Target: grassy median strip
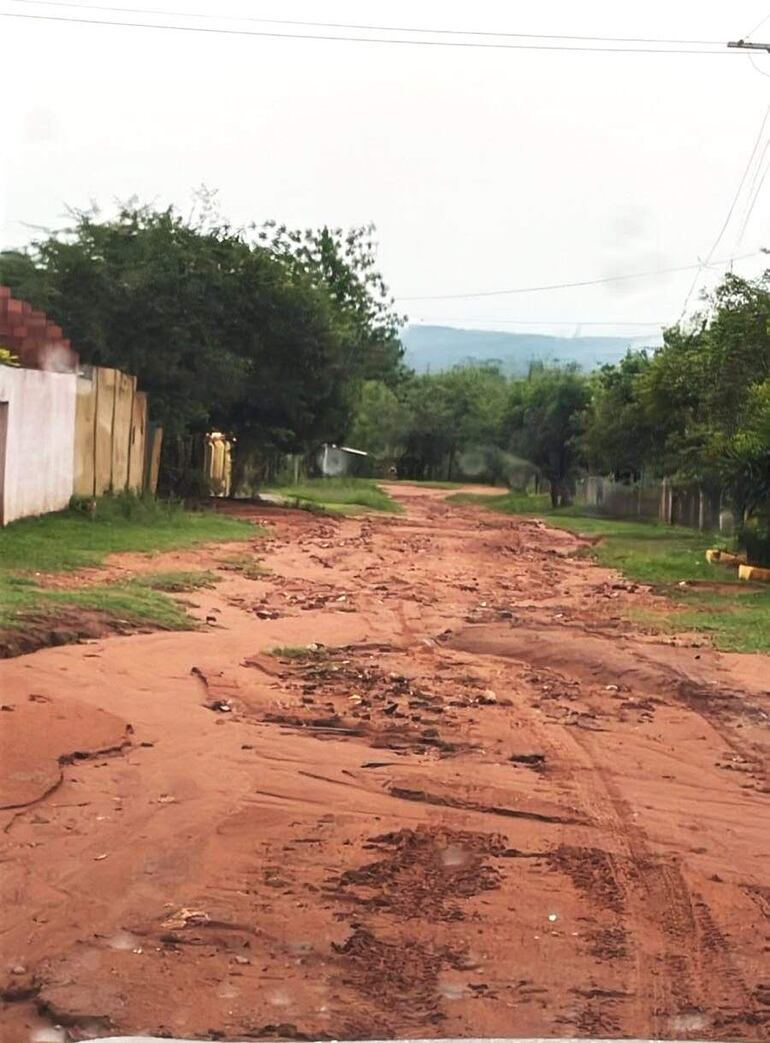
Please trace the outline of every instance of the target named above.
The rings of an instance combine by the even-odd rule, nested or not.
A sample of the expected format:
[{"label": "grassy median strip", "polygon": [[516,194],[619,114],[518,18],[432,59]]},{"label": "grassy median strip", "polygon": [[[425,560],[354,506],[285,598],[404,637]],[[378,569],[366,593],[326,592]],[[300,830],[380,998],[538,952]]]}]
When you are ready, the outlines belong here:
[{"label": "grassy median strip", "polygon": [[602,539],[590,550],[599,564],[619,570],[630,579],[648,585],[674,602],[670,610],[633,612],[634,618],[664,631],[698,631],[708,635],[716,647],[724,651],[770,652],[770,586],[739,582],[735,569],[709,564],[704,557],[707,548],[726,543],[724,539],[689,529],[652,522],[619,520],[588,515],[576,508],[548,509],[541,499],[514,493],[500,497],[467,495],[450,498],[507,514],[538,515],[549,525]]},{"label": "grassy median strip", "polygon": [[496,494],[481,494],[461,492],[447,498],[448,503],[482,506],[500,513],[519,515],[519,514],[540,513],[548,511],[550,506],[550,498],[548,494],[533,494],[512,492]]},{"label": "grassy median strip", "polygon": [[402,512],[403,508],[395,501],[372,479],[342,477],[338,478],[327,478],[307,479],[297,484],[273,487],[265,491],[279,494],[289,500],[298,500],[300,506],[307,504],[336,513],[347,514],[358,513],[363,510],[396,513]]},{"label": "grassy median strip", "polygon": [[0,627],[21,629],[29,615],[50,614],[54,618],[59,607],[71,606],[102,613],[133,622],[145,622],[166,627],[183,627],[191,623],[182,606],[166,594],[184,592],[213,584],[217,575],[207,571],[191,571],[144,573],[125,581],[81,586],[71,589],[49,588],[39,583],[41,574],[59,573],[100,565],[108,554],[119,552],[157,553],[207,543],[250,539],[262,532],[251,524],[209,511],[187,511],[177,504],[123,496],[102,498],[94,508],[75,509],[13,523],[0,532]]}]

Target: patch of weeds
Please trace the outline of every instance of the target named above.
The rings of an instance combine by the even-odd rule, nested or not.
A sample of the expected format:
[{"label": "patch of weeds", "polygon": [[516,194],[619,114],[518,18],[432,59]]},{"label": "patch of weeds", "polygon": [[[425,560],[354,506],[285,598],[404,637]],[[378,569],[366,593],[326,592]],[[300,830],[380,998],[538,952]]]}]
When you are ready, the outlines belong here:
[{"label": "patch of weeds", "polygon": [[678,603],[669,609],[630,609],[629,617],[662,633],[699,632],[709,637],[716,648],[721,650],[749,653],[770,651],[770,591],[755,589],[736,591],[739,596],[732,600],[729,595],[693,592],[671,593],[671,598]]},{"label": "patch of weeds", "polygon": [[297,484],[290,484],[280,487],[273,487],[269,490],[297,501],[301,509],[322,511],[327,510],[339,513],[349,513],[349,508],[355,508],[394,513],[403,512],[403,507],[395,501],[372,479],[339,477],[341,478],[330,478],[307,479]]},{"label": "patch of weeds", "polygon": [[46,591],[36,606],[36,610],[61,604],[75,605],[85,609],[106,613],[118,619],[133,623],[146,623],[168,629],[192,629],[196,624],[181,606],[174,599],[159,591],[129,581],[123,584],[88,587],[70,591]]},{"label": "patch of weeds", "polygon": [[[708,635],[714,646],[725,651],[770,652],[770,587],[747,584],[739,580],[735,569],[706,562],[705,552],[710,547],[727,545],[724,538],[690,529],[642,520],[621,520],[596,516],[572,507],[534,512],[518,512],[501,505],[498,497],[475,497],[472,502],[485,501],[484,506],[507,513],[538,513],[549,525],[581,534],[600,536],[599,542],[586,551],[601,565],[619,570],[630,579],[650,586],[671,600],[671,608],[658,611],[631,609],[629,615],[645,625],[653,626],[664,632],[696,631]],[[707,588],[706,584],[718,585],[719,589]]]},{"label": "patch of weeds", "polygon": [[401,481],[405,484],[418,486],[431,489],[451,490],[454,489],[458,490],[464,488],[473,483],[469,482],[461,482],[430,480],[404,479],[383,479],[383,480],[396,482]]},{"label": "patch of weeds", "polygon": [[142,574],[136,576],[130,581],[132,585],[168,593],[185,593],[200,589],[211,589],[222,579],[215,572],[208,570],[189,571],[181,570],[172,571]]},{"label": "patch of weeds", "polygon": [[56,590],[41,588],[29,581],[20,584],[6,577],[0,583],[0,628],[7,630],[24,630],[28,616],[50,615],[53,621],[62,608],[74,606],[80,609],[109,614],[116,619],[136,624],[149,624],[168,629],[193,628],[196,624],[174,599],[161,592],[133,581],[80,588],[75,590]]},{"label": "patch of weeds", "polygon": [[231,571],[240,573],[246,578],[252,580],[257,580],[265,576],[272,574],[272,570],[268,567],[259,559],[247,554],[235,555],[220,559],[219,567],[225,571]]},{"label": "patch of weeds", "polygon": [[34,613],[55,615],[60,605],[73,605],[106,613],[135,622],[147,622],[158,626],[178,628],[194,625],[180,605],[162,592],[194,590],[208,573],[157,573],[120,583],[86,587],[75,590],[53,590],[39,586],[35,574],[68,571],[101,564],[107,555],[121,551],[156,553],[213,541],[222,542],[248,539],[264,532],[251,523],[208,511],[186,511],[181,504],[122,494],[85,502],[76,501],[70,510],[14,522],[0,531],[0,627],[23,630],[25,618]]},{"label": "patch of weeds", "polygon": [[321,646],[312,644],[303,646],[278,646],[269,650],[269,654],[279,659],[300,660],[319,660],[328,657],[328,650]]},{"label": "patch of weeds", "polygon": [[447,498],[447,502],[457,504],[482,506],[494,511],[507,514],[540,514],[549,510],[550,506],[550,496],[546,494],[535,494],[510,492],[498,494],[457,493]]},{"label": "patch of weeds", "polygon": [[255,526],[248,522],[211,511],[186,511],[178,504],[138,498],[105,497],[98,500],[93,516],[76,509],[13,522],[0,532],[0,569],[29,572],[51,572],[71,570],[100,564],[108,554],[119,552],[159,552],[189,547],[202,542],[244,540],[255,536]]}]

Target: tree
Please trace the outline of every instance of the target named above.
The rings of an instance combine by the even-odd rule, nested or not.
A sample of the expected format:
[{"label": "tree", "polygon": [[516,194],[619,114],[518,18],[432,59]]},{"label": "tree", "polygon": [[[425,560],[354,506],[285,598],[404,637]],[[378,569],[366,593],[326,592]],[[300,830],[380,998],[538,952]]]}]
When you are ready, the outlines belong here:
[{"label": "tree", "polygon": [[549,367],[534,364],[526,380],[512,382],[504,422],[512,451],[535,464],[543,476],[549,481],[551,500],[554,507],[572,502],[574,481],[580,459],[578,437],[581,431],[581,418],[590,400],[590,386],[588,380],[574,367]]},{"label": "tree", "polygon": [[331,293],[299,268],[291,269],[269,249],[251,244],[227,225],[185,221],[172,207],[159,213],[148,208],[124,207],[113,220],[100,220],[95,213],[76,213],[72,229],[36,242],[26,251],[0,255],[0,280],[51,315],[66,329],[84,362],[117,367],[136,375],[149,395],[153,416],[164,424],[167,447],[175,436],[219,428],[237,439],[236,458],[256,448],[299,450],[318,440],[339,438],[349,424],[353,400],[340,319]]},{"label": "tree", "polygon": [[393,460],[398,458],[406,446],[412,419],[409,408],[386,383],[379,380],[368,380],[363,382],[360,390],[353,423],[348,436],[350,442],[354,447],[364,449],[371,455],[382,459]]},{"label": "tree", "polygon": [[293,273],[297,273],[327,291],[333,303],[336,328],[344,347],[344,362],[351,376],[360,380],[380,380],[390,384],[397,383],[404,375],[401,363],[403,350],[398,334],[407,319],[395,311],[393,299],[377,266],[377,245],[374,239],[375,226],[371,224],[346,230],[324,226],[320,229],[293,230],[271,221],[264,224],[258,231],[257,240]]},{"label": "tree", "polygon": [[767,516],[764,523],[770,523],[770,378],[752,386],[743,410],[743,423],[741,429],[725,439],[716,465],[724,488],[734,506],[740,535],[742,535],[744,519],[764,512]]},{"label": "tree", "polygon": [[755,420],[756,400],[755,389],[770,377],[770,287],[767,273],[753,282],[729,274],[706,302],[706,309],[688,326],[677,326],[664,331],[664,346],[655,355],[648,370],[639,376],[640,398],[663,440],[658,465],[668,474],[698,481],[705,487],[726,489],[741,516],[744,502],[746,446],[757,444],[754,434],[748,441],[744,435]]},{"label": "tree", "polygon": [[462,365],[441,373],[416,375],[405,384],[403,392],[412,419],[403,463],[405,472],[417,478],[441,476],[451,480],[455,474],[459,454],[472,446],[497,445],[500,437],[500,424],[505,398],[506,380],[495,365]]},{"label": "tree", "polygon": [[590,468],[604,474],[611,474],[615,480],[639,481],[644,471],[654,467],[663,441],[660,424],[652,416],[642,396],[641,378],[649,372],[652,362],[646,352],[629,351],[618,364],[603,366],[591,381],[591,400],[583,420],[584,430],[579,443]]}]

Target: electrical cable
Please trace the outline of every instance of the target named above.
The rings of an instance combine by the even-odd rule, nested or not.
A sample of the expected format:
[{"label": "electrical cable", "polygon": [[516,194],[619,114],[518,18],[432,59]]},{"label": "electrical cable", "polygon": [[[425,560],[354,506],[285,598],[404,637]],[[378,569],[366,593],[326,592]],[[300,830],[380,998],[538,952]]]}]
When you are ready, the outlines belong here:
[{"label": "electrical cable", "polygon": [[[396,297],[395,300],[402,302],[411,301],[480,298],[521,294],[590,286],[648,277],[658,275],[691,271],[703,268],[703,261],[693,265],[677,266],[594,279],[539,285],[502,290],[466,292],[460,293],[415,295]],[[757,256],[763,251],[755,251],[731,260],[741,260]]]},{"label": "electrical cable", "polygon": [[670,45],[712,46],[717,47],[724,46],[720,40],[662,39],[658,38],[616,37],[558,34],[526,33],[498,31],[442,29],[426,27],[387,26],[350,23],[269,18],[223,14],[219,15],[172,10],[101,5],[62,0],[9,0],[14,3],[22,3],[35,6],[58,7],[100,11],[198,19],[236,21],[253,23],[361,31],[411,33],[451,36],[474,36],[523,39],[566,40],[580,42],[635,43]]},{"label": "electrical cable", "polygon": [[722,225],[703,263],[698,269],[686,296],[680,313],[679,322],[683,320],[703,268],[709,266],[729,224],[738,201],[762,140],[770,111],[770,104],[765,111],[750,154],[737,188],[735,192]]},{"label": "electrical cable", "polygon": [[529,43],[483,42],[464,40],[444,40],[410,39],[390,37],[367,37],[348,35],[302,33],[286,33],[275,31],[236,29],[232,28],[124,21],[45,14],[40,15],[16,12],[0,12],[0,17],[29,20],[109,27],[146,29],[216,35],[295,40],[396,45],[448,48],[569,52],[582,53],[704,55],[742,55],[741,49],[729,50],[710,50],[687,48],[674,48],[594,46]]},{"label": "electrical cable", "polygon": [[740,246],[749,221],[753,212],[755,206],[760,194],[766,177],[768,172],[768,165],[766,165],[762,176],[757,185],[756,190],[752,198],[743,222],[736,245]]}]

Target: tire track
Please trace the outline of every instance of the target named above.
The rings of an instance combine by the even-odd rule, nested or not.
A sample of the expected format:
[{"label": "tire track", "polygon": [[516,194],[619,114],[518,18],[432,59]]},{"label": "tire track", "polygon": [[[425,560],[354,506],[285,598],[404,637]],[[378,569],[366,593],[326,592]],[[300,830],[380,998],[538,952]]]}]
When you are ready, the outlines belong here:
[{"label": "tire track", "polygon": [[574,734],[573,739],[590,764],[590,776],[600,782],[611,811],[609,826],[614,840],[621,845],[622,857],[614,861],[634,921],[646,925],[645,939],[637,937],[639,949],[639,986],[650,989],[653,997],[652,1029],[655,1034],[670,1034],[689,1017],[703,1029],[710,1024],[715,1029],[728,1026],[750,1038],[754,1028],[755,1011],[751,992],[731,956],[728,942],[716,924],[703,896],[692,892],[679,865],[652,853],[643,829],[634,820],[633,813],[611,776],[592,754],[589,738]]}]

